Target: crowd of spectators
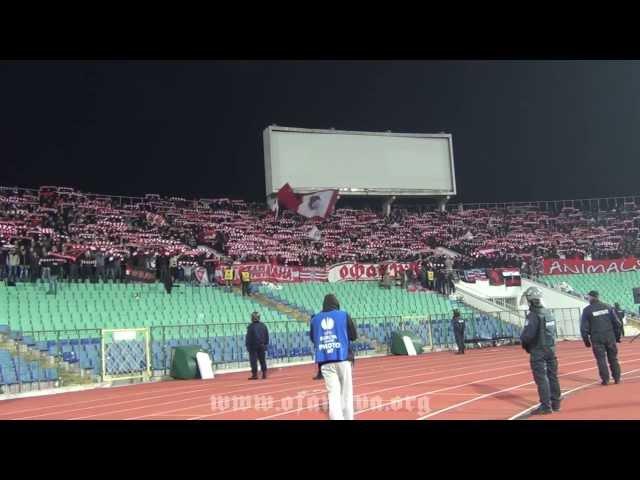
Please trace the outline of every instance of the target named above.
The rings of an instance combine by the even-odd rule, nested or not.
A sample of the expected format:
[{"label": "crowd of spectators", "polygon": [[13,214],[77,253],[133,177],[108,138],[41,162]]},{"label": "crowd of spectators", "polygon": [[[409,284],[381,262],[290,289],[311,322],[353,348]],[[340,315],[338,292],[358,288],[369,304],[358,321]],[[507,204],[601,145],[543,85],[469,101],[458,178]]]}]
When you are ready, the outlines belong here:
[{"label": "crowd of spectators", "polygon": [[265,206],[239,200],[166,198],[151,194],[138,199],[85,194],[67,188],[43,187],[38,191],[0,188],[0,276],[32,281],[41,274],[42,260],[54,258],[61,262],[62,275],[72,280],[109,278],[124,279],[127,271],[134,269],[159,270],[158,264],[167,263],[176,279],[190,277],[196,266],[206,267],[210,275],[223,262],[263,262],[278,265],[326,266],[346,261],[377,263],[388,261],[443,262],[434,252],[438,246],[457,252],[453,270],[496,267],[517,267],[532,275],[540,274],[542,258],[617,258],[640,254],[638,235],[640,224],[640,209],[632,204],[610,211],[588,211],[567,207],[551,212],[529,208],[461,210],[442,212],[421,208],[397,208],[387,217],[368,209],[339,208],[327,220],[310,220],[286,210],[277,216]]}]

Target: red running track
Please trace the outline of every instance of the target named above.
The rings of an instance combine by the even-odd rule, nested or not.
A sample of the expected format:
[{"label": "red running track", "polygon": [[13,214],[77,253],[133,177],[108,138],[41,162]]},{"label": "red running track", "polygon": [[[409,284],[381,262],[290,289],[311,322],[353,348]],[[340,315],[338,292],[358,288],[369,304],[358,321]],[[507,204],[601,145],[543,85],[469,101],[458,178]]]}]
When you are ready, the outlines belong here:
[{"label": "red running track", "polygon": [[[249,419],[300,420],[327,419],[324,382],[311,380],[316,372],[314,364],[272,369],[268,380],[248,381],[246,372],[220,375],[213,380],[171,381],[101,389],[31,398],[0,401],[0,419],[139,420],[216,420]],[[537,404],[537,391],[533,382],[527,355],[519,346],[467,351],[465,356],[444,352],[412,357],[381,357],[357,360],[354,370],[354,391],[356,398],[356,419],[453,420],[510,419],[518,416]],[[625,380],[622,384],[596,388],[590,385],[597,381],[597,370],[591,350],[584,347],[583,342],[563,342],[558,345],[559,371],[562,390],[569,393],[563,404],[563,411],[544,418],[640,418],[637,400],[640,396],[640,343],[624,343],[620,345],[620,359]],[[604,401],[608,408],[601,408]]]}]

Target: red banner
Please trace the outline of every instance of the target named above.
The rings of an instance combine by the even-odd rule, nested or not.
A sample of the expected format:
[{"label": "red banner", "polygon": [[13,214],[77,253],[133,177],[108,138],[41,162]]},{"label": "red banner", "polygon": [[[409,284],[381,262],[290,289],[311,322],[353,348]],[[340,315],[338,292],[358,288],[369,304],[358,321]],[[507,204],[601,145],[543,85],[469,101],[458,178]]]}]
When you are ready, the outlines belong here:
[{"label": "red banner", "polygon": [[498,285],[504,285],[508,287],[513,286],[521,286],[521,277],[519,269],[509,268],[499,268],[495,269],[487,269],[487,275],[489,279],[491,285],[495,286]]},{"label": "red banner", "polygon": [[[234,280],[234,284],[240,284],[240,273],[244,271],[249,271],[251,275],[251,282],[274,282],[279,283],[300,282],[300,273],[303,267],[293,266],[283,266],[273,265],[266,263],[249,263],[245,264],[232,266],[235,272]],[[224,283],[222,277],[222,267],[215,272],[216,280],[220,283]]]},{"label": "red banner", "polygon": [[589,261],[578,259],[548,259],[544,260],[544,275],[571,274],[605,273],[618,272],[624,272],[640,270],[640,260],[634,257],[628,257],[623,259],[609,260],[595,260]]},{"label": "red banner", "polygon": [[[281,266],[264,263],[250,263],[232,266],[235,272],[234,284],[240,284],[240,272],[245,271],[250,271],[252,282],[263,282],[284,283],[314,281],[327,281],[332,282],[362,280],[380,280],[384,271],[388,269],[393,278],[397,273],[410,268],[417,272],[418,264],[414,263],[395,263],[371,264],[345,263],[322,268],[318,267]],[[221,265],[215,272],[216,283],[223,284],[223,267]]]}]

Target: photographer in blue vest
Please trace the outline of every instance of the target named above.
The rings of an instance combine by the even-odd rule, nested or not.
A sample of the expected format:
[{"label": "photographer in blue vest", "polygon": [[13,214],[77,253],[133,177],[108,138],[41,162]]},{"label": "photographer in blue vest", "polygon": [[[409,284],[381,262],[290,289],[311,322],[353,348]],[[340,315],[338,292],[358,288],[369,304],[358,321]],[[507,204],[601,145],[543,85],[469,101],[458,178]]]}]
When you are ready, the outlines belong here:
[{"label": "photographer in blue vest", "polygon": [[338,301],[333,294],[329,294],[324,297],[323,310],[311,319],[310,334],[314,344],[316,362],[320,367],[328,391],[329,407],[329,416],[331,420],[353,420],[354,416],[353,399],[352,372],[350,342],[357,340],[357,332],[354,324],[348,313],[340,309]]}]

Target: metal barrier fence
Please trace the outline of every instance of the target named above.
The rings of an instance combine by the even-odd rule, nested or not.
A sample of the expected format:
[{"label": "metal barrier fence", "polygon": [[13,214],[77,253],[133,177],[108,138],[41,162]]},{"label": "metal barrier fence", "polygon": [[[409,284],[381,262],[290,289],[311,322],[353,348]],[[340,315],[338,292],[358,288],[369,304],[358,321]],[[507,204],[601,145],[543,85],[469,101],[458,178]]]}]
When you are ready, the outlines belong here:
[{"label": "metal barrier fence", "polygon": [[93,358],[100,358],[101,329],[73,329],[30,332],[20,332],[12,331],[0,334],[0,388],[5,393],[21,392],[75,385],[90,384],[99,381],[100,362],[94,363]]},{"label": "metal barrier fence", "polygon": [[[98,382],[102,381],[102,350],[103,331],[99,329],[77,329],[63,331],[11,332],[0,335],[0,385],[4,391],[18,392]],[[174,325],[149,327],[149,347],[142,345],[141,355],[148,348],[152,374],[157,377],[168,375],[170,371],[173,347],[197,345],[210,353],[216,370],[247,369],[249,364],[245,341],[247,323]],[[456,348],[450,315],[409,316],[361,317],[354,318],[359,338],[352,346],[355,356],[360,357],[376,354],[387,355],[391,353],[392,334],[397,331],[409,331],[424,343],[426,351],[436,351]],[[273,368],[297,362],[313,362],[313,351],[307,322],[297,321],[267,322],[270,339],[267,355],[269,367]],[[517,342],[525,321],[523,315],[517,323],[512,312],[498,311],[494,312],[475,312],[461,315],[466,322],[465,339],[468,349]],[[556,320],[556,332],[558,339],[580,339],[579,322],[581,312],[579,308],[566,309],[550,309]],[[112,359],[116,363],[131,359]]]},{"label": "metal barrier fence", "polygon": [[[446,210],[455,210],[461,206],[465,209],[476,209],[480,208],[489,209],[523,208],[534,207],[544,211],[557,210],[566,207],[595,210],[606,210],[640,204],[640,196],[636,193],[621,196],[574,199],[539,200],[510,202],[449,202]],[[83,195],[108,199],[114,204],[122,206],[128,204],[147,201],[144,196],[123,196],[81,192],[74,188],[75,192]],[[28,194],[29,195],[38,196],[39,188],[28,188],[13,186],[0,186],[0,195]],[[402,203],[409,207],[416,206],[424,207],[425,203],[406,202]],[[197,202],[207,199],[185,199],[189,202]],[[427,205],[433,210],[436,206]],[[163,202],[168,198],[161,198]]]}]

